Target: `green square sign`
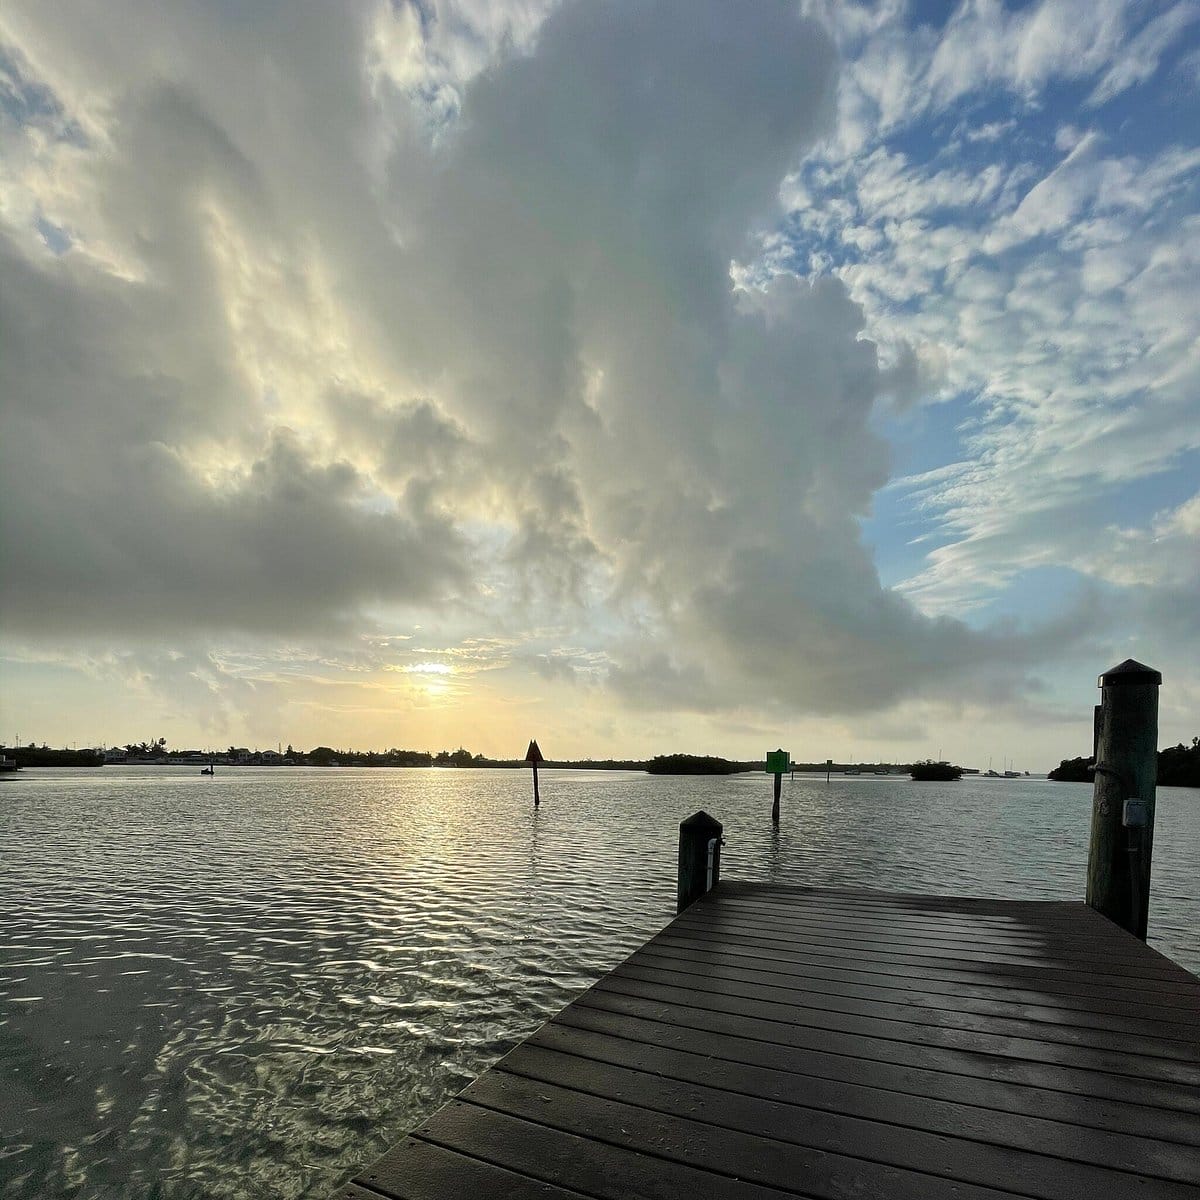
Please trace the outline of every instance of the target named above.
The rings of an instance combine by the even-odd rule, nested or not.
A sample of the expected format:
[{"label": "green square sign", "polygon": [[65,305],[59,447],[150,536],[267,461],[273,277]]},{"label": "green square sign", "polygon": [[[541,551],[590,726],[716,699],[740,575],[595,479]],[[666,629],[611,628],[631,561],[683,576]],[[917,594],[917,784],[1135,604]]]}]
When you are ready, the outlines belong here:
[{"label": "green square sign", "polygon": [[789,751],[780,749],[766,753],[766,773],[777,774],[787,773],[789,769]]}]

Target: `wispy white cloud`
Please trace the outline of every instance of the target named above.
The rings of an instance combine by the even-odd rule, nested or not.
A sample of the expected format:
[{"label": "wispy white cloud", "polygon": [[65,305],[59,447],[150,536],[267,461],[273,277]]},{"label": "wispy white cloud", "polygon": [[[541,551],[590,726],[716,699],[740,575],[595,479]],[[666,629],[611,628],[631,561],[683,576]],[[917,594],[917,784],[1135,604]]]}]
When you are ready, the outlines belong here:
[{"label": "wispy white cloud", "polygon": [[1164,52],[1200,17],[1200,7],[1188,0],[1183,0],[1147,22],[1139,32],[1125,43],[1107,71],[1091,93],[1088,103],[1092,105],[1103,104],[1129,88],[1145,82],[1153,76],[1158,69]]},{"label": "wispy white cloud", "polygon": [[[1137,486],[1178,471],[1200,444],[1197,363],[1200,299],[1193,245],[1200,177],[1194,133],[1184,123],[1142,141],[1097,116],[1096,106],[1151,78],[1194,25],[1191,7],[1045,4],[1013,9],[997,4],[962,4],[937,36],[910,37],[906,14],[888,13],[868,30],[853,14],[836,35],[846,57],[839,111],[852,132],[827,139],[784,191],[795,223],[795,244],[814,270],[836,271],[866,309],[868,330],[885,345],[913,345],[940,364],[926,400],[956,400],[956,429],[944,431],[956,460],[894,483],[922,532],[911,542],[926,552],[900,590],[928,613],[981,613],[1033,568],[1062,567],[1106,590],[1107,601],[1092,611],[1100,629],[1141,631],[1145,654],[1170,643],[1164,630],[1184,631],[1160,612],[1179,600],[1178,582],[1152,568],[1145,553],[1130,553],[1127,570],[1115,562],[1124,549],[1163,541],[1187,560],[1191,546],[1161,534],[1157,517],[1142,527],[1121,516]],[[1046,89],[1080,86],[1080,107],[1045,118]],[[902,94],[889,86],[880,65],[898,42],[905,45]],[[1141,601],[1119,605],[1110,589],[1136,585]],[[938,141],[943,112],[959,118],[948,141]],[[988,116],[975,124],[958,114],[973,104]],[[935,410],[925,410],[928,429],[945,423]],[[825,14],[838,31],[839,13]]]}]

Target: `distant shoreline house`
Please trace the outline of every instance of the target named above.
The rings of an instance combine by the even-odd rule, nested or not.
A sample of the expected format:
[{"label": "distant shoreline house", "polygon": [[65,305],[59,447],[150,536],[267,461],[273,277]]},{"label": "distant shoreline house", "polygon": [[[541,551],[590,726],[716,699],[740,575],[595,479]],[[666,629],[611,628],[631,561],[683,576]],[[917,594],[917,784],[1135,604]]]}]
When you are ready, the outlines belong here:
[{"label": "distant shoreline house", "polygon": [[169,755],[164,761],[169,765],[205,765],[219,758],[210,752],[198,750],[182,750]]}]

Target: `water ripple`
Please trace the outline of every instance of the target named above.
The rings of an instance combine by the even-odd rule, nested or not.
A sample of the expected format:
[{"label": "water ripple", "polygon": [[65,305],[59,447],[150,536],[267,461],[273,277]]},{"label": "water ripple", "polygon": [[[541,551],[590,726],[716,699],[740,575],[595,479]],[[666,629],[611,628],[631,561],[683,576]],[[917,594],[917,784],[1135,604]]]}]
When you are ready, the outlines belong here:
[{"label": "water ripple", "polygon": [[[33,772],[4,786],[0,823],[0,1195],[15,1200],[71,1195],[82,1200],[185,1200],[252,1196],[318,1197],[402,1134],[661,927],[672,916],[677,822],[702,806],[726,823],[725,874],[734,878],[959,894],[1078,899],[1083,895],[1090,788],[1028,780],[915,786],[898,779],[799,781],[785,787],[783,825],[771,828],[769,782],[761,776],[682,780],[620,774],[545,775],[543,808],[532,813],[522,772],[233,770],[208,780],[189,772],[106,768],[99,772]],[[1191,969],[1200,969],[1200,909],[1193,869],[1200,856],[1200,804],[1194,791],[1160,790],[1152,913],[1152,943]]]}]

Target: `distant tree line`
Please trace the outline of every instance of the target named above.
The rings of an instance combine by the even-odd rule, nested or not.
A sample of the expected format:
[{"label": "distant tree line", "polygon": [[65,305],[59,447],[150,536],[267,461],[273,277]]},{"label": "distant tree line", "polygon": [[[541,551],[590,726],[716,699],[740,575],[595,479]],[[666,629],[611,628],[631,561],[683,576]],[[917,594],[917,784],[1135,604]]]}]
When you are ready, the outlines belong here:
[{"label": "distant tree line", "polygon": [[[427,767],[517,769],[527,766],[523,758],[493,759],[462,747],[434,752],[399,748],[359,751],[320,745],[306,752],[288,744],[286,748],[261,750],[232,744],[224,750],[169,748],[165,736],[106,749],[68,750],[33,746],[7,748],[4,753],[16,758],[20,766],[99,766],[105,763],[141,765],[173,765],[284,766]],[[764,770],[765,760],[729,760],[722,757],[676,753],[645,759],[603,759],[545,760],[544,767],[564,769],[645,771],[665,775],[721,775]],[[908,772],[908,765],[831,763],[827,768],[839,773],[851,766],[867,771],[880,768]],[[793,762],[790,767],[797,772],[826,772],[826,762]],[[1053,772],[1050,777],[1090,779],[1090,774],[1061,775]],[[1195,742],[1192,749],[1175,748],[1186,755],[1195,754]],[[1160,774],[1164,756],[1176,754],[1176,749],[1160,754]],[[1072,765],[1086,760],[1069,760]]]},{"label": "distant tree line", "polygon": [[[309,751],[299,750],[290,744],[283,750],[262,750],[230,745],[224,750],[168,748],[166,738],[161,738],[104,749],[70,750],[44,746],[0,747],[7,756],[15,758],[19,766],[100,766],[106,763],[129,765],[163,765],[302,766],[326,767],[339,766],[404,768],[414,767],[479,768],[515,769],[527,767],[524,759],[492,759],[464,748],[434,752],[394,748],[382,751],[358,751],[321,745]],[[548,760],[543,764],[547,767],[600,770],[645,770],[646,760]]]},{"label": "distant tree line", "polygon": [[737,762],[714,756],[700,756],[688,754],[655,755],[643,768],[651,774],[670,775],[726,775],[743,772],[763,767],[763,762],[753,764]]},{"label": "distant tree line", "polygon": [[6,756],[15,760],[20,768],[37,767],[89,767],[102,765],[104,759],[101,753],[92,749],[77,750],[67,749],[52,749],[44,745],[40,747],[30,744],[23,747],[3,747],[3,752]]},{"label": "distant tree line", "polygon": [[1182,743],[1159,752],[1158,761],[1158,784],[1165,786],[1200,787],[1200,737],[1193,737],[1191,745],[1187,747]]},{"label": "distant tree line", "polygon": [[1055,781],[1076,782],[1092,782],[1094,776],[1095,756],[1088,756],[1062,760],[1058,767],[1048,772],[1048,778]]},{"label": "distant tree line", "polygon": [[[350,750],[336,750],[328,746],[319,746],[306,753],[294,751],[290,754],[296,765],[326,766],[339,765],[390,767],[427,767],[433,765],[435,758],[430,752],[394,748],[381,752],[373,751],[357,752]],[[448,756],[448,751],[442,751],[441,756]]]},{"label": "distant tree line", "polygon": [[[1200,788],[1200,737],[1194,737],[1190,746],[1181,744],[1158,751],[1157,783],[1161,786],[1194,787]],[[1094,755],[1062,760],[1059,766],[1049,772],[1048,778],[1058,781],[1079,782],[1092,782],[1096,763]]]}]

